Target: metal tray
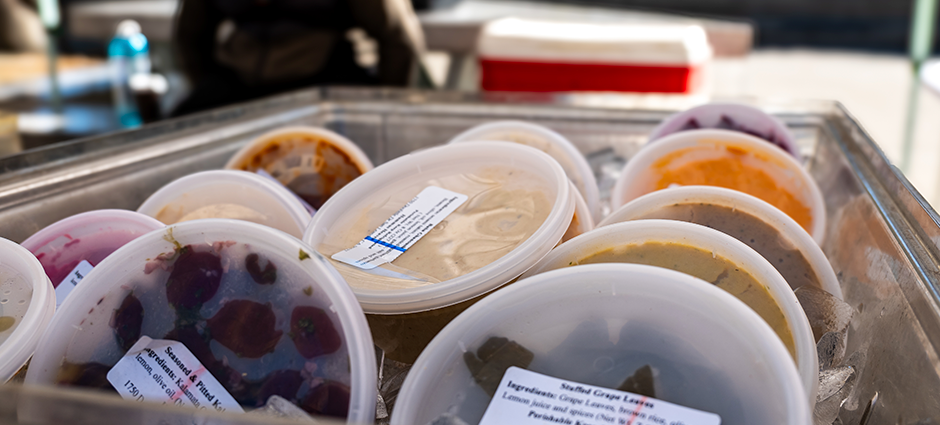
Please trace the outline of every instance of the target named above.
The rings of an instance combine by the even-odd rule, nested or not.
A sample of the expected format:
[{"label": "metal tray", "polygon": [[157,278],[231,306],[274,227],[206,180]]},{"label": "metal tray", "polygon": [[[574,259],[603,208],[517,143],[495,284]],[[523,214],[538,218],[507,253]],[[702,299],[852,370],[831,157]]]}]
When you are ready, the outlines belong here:
[{"label": "metal tray", "polygon": [[[441,143],[470,126],[495,119],[523,119],[546,125],[570,138],[589,159],[597,174],[606,211],[609,191],[623,163],[645,142],[647,133],[671,111],[651,109],[649,96],[513,96],[388,90],[332,88],[304,91],[153,125],[137,130],[70,142],[0,160],[0,236],[19,242],[51,222],[80,212],[102,208],[134,209],[149,195],[169,181],[199,170],[220,168],[235,151],[257,135],[280,126],[298,124],[328,127],[356,141],[376,164],[418,149]],[[829,228],[823,249],[839,277],[845,299],[856,311],[848,333],[845,362],[855,369],[845,389],[827,401],[830,411],[819,423],[876,424],[940,423],[940,229],[940,218],[886,158],[854,118],[840,105],[833,102],[764,103],[751,101],[780,117],[796,135],[808,170],[820,186],[827,203]],[[34,393],[8,386],[0,390],[27,399]],[[0,402],[0,422],[9,415]]]}]

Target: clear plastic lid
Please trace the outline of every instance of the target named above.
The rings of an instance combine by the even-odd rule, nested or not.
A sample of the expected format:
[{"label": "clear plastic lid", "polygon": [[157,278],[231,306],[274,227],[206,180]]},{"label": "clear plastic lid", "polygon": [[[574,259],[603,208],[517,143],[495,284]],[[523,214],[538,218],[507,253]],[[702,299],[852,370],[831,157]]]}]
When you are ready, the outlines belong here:
[{"label": "clear plastic lid", "polygon": [[560,165],[547,154],[528,146],[503,142],[481,142],[441,146],[403,156],[384,164],[353,182],[330,199],[314,217],[303,240],[326,256],[332,256],[358,245],[429,187],[436,187],[468,197],[465,202],[394,260],[369,270],[335,261],[336,266],[350,284],[367,313],[390,314],[410,313],[449,306],[488,292],[518,276],[557,244],[571,223],[574,206],[570,184]]},{"label": "clear plastic lid", "polygon": [[21,245],[36,256],[42,265],[53,286],[57,288],[76,266],[83,261],[87,261],[91,266],[95,266],[116,250],[136,238],[152,231],[163,228],[164,224],[146,215],[131,210],[96,210],[74,215],[56,222],[40,230],[25,240]]},{"label": "clear plastic lid", "polygon": [[0,386],[10,379],[30,358],[55,311],[55,296],[53,288],[41,265],[29,251],[17,244],[4,238],[0,238]]},{"label": "clear plastic lid", "polygon": [[326,200],[351,181],[373,168],[371,161],[357,145],[348,139],[334,132],[322,128],[310,127],[289,127],[272,131],[260,136],[240,150],[230,159],[224,168],[255,172],[262,169],[272,176],[314,208],[319,209]]},{"label": "clear plastic lid", "polygon": [[356,424],[373,420],[376,392],[376,368],[373,344],[365,318],[351,291],[333,267],[306,245],[284,233],[271,228],[239,220],[205,219],[176,224],[147,234],[125,245],[98,265],[66,301],[43,336],[26,377],[27,384],[57,384],[114,389],[104,376],[142,336],[182,342],[246,411],[266,403],[264,394],[281,396],[313,414],[341,416]]},{"label": "clear plastic lid", "polygon": [[[672,270],[633,264],[595,264],[556,270],[521,280],[472,306],[450,323],[427,347],[412,368],[398,396],[391,421],[395,425],[425,424],[442,417],[455,417],[464,423],[478,423],[493,395],[483,388],[494,388],[509,365],[574,383],[613,389],[619,388],[634,372],[646,366],[652,367],[654,398],[719,415],[723,424],[811,424],[811,408],[797,372],[783,345],[770,328],[754,312],[736,298],[706,282]],[[560,409],[547,411],[571,422],[589,419],[573,411],[584,410],[585,404],[572,405],[561,398],[563,388],[527,388],[554,393],[555,399],[536,397],[537,392],[519,391],[508,395],[530,400],[542,399]],[[612,417],[626,418],[613,402]],[[547,412],[534,403],[526,411]],[[469,367],[483,362],[472,374]]]},{"label": "clear plastic lid", "polygon": [[212,170],[193,174],[177,179],[158,190],[142,203],[137,210],[168,225],[191,220],[210,218],[226,218],[243,220],[265,225],[280,230],[298,238],[302,236],[303,231],[310,220],[310,214],[296,197],[282,185],[256,174],[243,171],[229,170]]}]

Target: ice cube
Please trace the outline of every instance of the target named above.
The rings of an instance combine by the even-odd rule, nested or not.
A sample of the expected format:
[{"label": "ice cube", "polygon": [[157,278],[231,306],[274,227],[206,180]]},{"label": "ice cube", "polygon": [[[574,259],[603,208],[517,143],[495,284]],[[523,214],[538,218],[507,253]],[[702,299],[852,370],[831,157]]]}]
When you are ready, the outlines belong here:
[{"label": "ice cube", "polygon": [[842,366],[836,368],[828,369],[820,372],[819,377],[819,389],[817,395],[817,401],[814,411],[814,425],[830,425],[838,422],[838,415],[844,401],[848,396],[855,384],[855,368],[851,366]]},{"label": "ice cube", "polygon": [[796,290],[795,293],[810,323],[817,343],[826,332],[842,332],[847,329],[854,312],[852,307],[827,292],[815,287],[804,285]]},{"label": "ice cube", "polygon": [[820,370],[828,369],[841,363],[845,353],[846,345],[845,347],[846,332],[827,332],[821,337],[817,343],[817,351],[819,367]]},{"label": "ice cube", "polygon": [[310,423],[319,423],[302,409],[289,401],[278,395],[274,395],[269,398],[264,406],[250,412],[253,414],[285,418]]},{"label": "ice cube", "polygon": [[450,413],[445,413],[428,423],[428,425],[468,425],[467,423],[458,417]]},{"label": "ice cube", "polygon": [[389,418],[401,388],[410,369],[411,365],[392,360],[385,356],[384,351],[377,347],[375,347],[378,366],[378,395],[376,415],[377,423],[388,423]]}]

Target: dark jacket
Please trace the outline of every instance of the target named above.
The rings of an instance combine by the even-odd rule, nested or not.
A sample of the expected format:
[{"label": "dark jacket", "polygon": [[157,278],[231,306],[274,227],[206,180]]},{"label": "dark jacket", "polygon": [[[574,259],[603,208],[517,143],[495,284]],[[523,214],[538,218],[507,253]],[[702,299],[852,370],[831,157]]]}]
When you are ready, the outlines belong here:
[{"label": "dark jacket", "polygon": [[[316,84],[405,85],[408,81],[416,52],[423,48],[423,39],[410,3],[406,0],[182,0],[174,31],[174,41],[182,68],[193,85],[194,92],[178,109],[177,114],[184,113]],[[347,36],[351,28],[361,28],[378,43],[378,66],[371,72],[357,65],[352,43]]]}]

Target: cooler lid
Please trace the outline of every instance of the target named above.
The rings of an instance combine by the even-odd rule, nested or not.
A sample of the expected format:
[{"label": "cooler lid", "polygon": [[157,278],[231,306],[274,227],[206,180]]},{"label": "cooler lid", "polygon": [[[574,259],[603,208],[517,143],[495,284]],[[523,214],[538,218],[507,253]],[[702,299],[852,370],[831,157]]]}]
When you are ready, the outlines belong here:
[{"label": "cooler lid", "polygon": [[703,28],[697,25],[661,24],[612,24],[542,21],[513,18],[505,18],[492,21],[485,25],[481,32],[477,47],[480,57],[485,59],[548,62],[661,65],[670,66],[683,66],[700,64],[712,58],[712,51]]}]

